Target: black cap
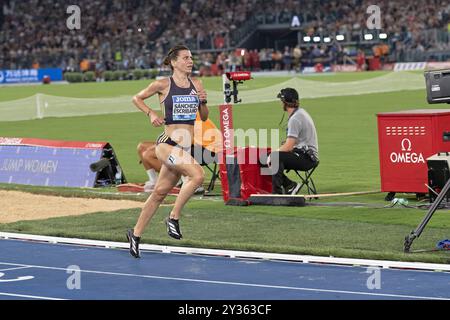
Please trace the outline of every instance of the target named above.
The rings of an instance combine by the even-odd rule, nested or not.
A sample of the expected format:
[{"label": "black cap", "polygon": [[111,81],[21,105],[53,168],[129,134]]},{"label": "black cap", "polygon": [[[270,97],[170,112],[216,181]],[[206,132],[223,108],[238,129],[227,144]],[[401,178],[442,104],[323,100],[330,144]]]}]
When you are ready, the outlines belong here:
[{"label": "black cap", "polygon": [[278,98],[285,102],[290,103],[298,102],[299,98],[298,93],[295,89],[291,88],[286,88],[281,90],[277,97]]}]

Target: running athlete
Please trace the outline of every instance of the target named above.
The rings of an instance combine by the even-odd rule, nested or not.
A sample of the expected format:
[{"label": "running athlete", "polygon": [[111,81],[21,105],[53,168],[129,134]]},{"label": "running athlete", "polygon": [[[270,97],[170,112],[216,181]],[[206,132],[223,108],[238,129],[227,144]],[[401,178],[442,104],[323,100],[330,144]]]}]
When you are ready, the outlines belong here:
[{"label": "running athlete", "polygon": [[[156,127],[164,126],[164,132],[157,138],[156,155],[162,165],[154,191],[146,201],[134,229],[127,230],[127,237],[130,244],[130,254],[136,258],[140,258],[139,246],[141,235],[163,200],[177,183],[182,175],[187,176],[188,180],[183,184],[177,197],[173,208],[166,220],[167,231],[169,236],[176,239],[181,239],[182,235],[179,224],[182,209],[198,187],[202,185],[204,178],[204,170],[191,155],[190,149],[193,144],[195,119],[198,112],[202,121],[206,121],[208,117],[207,95],[200,80],[190,78],[193,66],[193,60],[190,50],[185,46],[179,45],[169,50],[163,64],[171,66],[173,76],[155,81],[146,88],[133,97],[133,103],[150,118],[151,124]],[[158,93],[158,95],[165,117],[160,117],[157,113],[144,103],[144,100]]]},{"label": "running athlete", "polygon": [[[215,125],[209,118],[206,122],[201,120],[199,113],[197,115],[194,126],[194,148],[191,148],[191,155],[201,165],[209,164],[218,161],[218,154],[222,148],[222,140],[221,133]],[[161,163],[156,154],[156,142],[150,141],[141,141],[137,147],[137,151],[140,162],[146,170],[148,177],[148,181],[145,182],[144,189],[145,192],[153,192],[157,179],[157,175],[161,168]],[[201,185],[195,192],[195,194],[203,193],[204,189]],[[181,180],[185,181],[186,179],[183,175],[181,179],[178,183],[177,186],[181,185]]]}]

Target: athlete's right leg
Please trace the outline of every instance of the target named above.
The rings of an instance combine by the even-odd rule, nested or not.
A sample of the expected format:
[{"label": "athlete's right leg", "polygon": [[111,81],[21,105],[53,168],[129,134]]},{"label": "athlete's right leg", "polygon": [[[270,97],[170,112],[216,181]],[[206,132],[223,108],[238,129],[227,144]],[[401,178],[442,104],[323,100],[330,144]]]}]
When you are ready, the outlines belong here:
[{"label": "athlete's right leg", "polygon": [[170,214],[170,218],[177,220],[180,218],[182,209],[187,202],[192,196],[197,188],[202,185],[204,178],[204,170],[194,158],[187,152],[180,148],[174,147],[169,154],[163,151],[166,151],[158,146],[156,151],[159,159],[161,159],[168,166],[180,174],[187,177],[187,181],[182,186],[175,202],[175,204]]},{"label": "athlete's right leg", "polygon": [[173,208],[166,222],[168,233],[170,236],[176,239],[181,239],[182,235],[179,226],[179,221],[182,209],[191,196],[192,196],[197,188],[203,183],[204,177],[204,172],[200,165],[193,159],[189,153],[178,147],[172,147],[166,144],[159,144],[156,151],[158,157],[164,164],[176,172],[181,175],[187,176],[188,180],[183,184],[177,197]]},{"label": "athlete's right leg", "polygon": [[158,180],[156,184],[155,189],[145,203],[135,227],[134,228],[134,236],[140,237],[144,230],[147,225],[156,212],[159,206],[167,195],[172,189],[178,181],[180,177],[179,173],[171,169],[165,165],[162,165]]},{"label": "athlete's right leg", "polygon": [[137,222],[134,228],[127,231],[127,238],[130,244],[130,253],[133,257],[138,258],[140,257],[139,245],[141,236],[145,228],[156,212],[159,206],[170,191],[179,179],[180,175],[175,171],[164,165],[163,164],[155,188],[150,196],[145,203]]}]

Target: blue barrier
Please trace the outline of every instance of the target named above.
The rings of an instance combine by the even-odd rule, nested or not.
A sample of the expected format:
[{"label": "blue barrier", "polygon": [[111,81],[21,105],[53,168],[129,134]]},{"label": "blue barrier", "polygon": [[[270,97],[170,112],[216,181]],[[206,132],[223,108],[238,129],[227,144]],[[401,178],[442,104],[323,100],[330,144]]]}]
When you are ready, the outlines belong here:
[{"label": "blue barrier", "polygon": [[63,76],[62,69],[58,68],[45,68],[43,69],[32,69],[10,70],[0,70],[0,84],[25,83],[32,83],[41,82],[45,76],[49,77],[51,81],[63,81]]},{"label": "blue barrier", "polygon": [[[105,142],[87,142],[48,140],[28,138],[6,138],[0,137],[0,183],[48,186],[79,187],[94,187],[125,183],[126,180],[120,165],[110,144]],[[92,170],[90,166],[102,159],[108,159],[109,171]]]}]

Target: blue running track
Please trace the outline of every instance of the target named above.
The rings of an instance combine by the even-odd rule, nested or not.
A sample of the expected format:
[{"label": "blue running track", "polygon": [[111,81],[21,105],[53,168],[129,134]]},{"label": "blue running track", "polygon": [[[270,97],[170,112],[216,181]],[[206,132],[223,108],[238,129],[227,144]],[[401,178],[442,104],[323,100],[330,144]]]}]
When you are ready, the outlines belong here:
[{"label": "blue running track", "polygon": [[141,259],[132,258],[127,250],[15,240],[0,240],[0,299],[60,299],[91,300],[96,299],[109,300],[113,299],[150,300],[296,300],[313,299],[317,300],[404,299],[450,299],[450,274],[446,272],[436,272],[390,269],[381,269],[369,272],[368,268],[319,264],[306,264],[294,262],[242,259],[214,256],[166,253],[143,251]]}]

